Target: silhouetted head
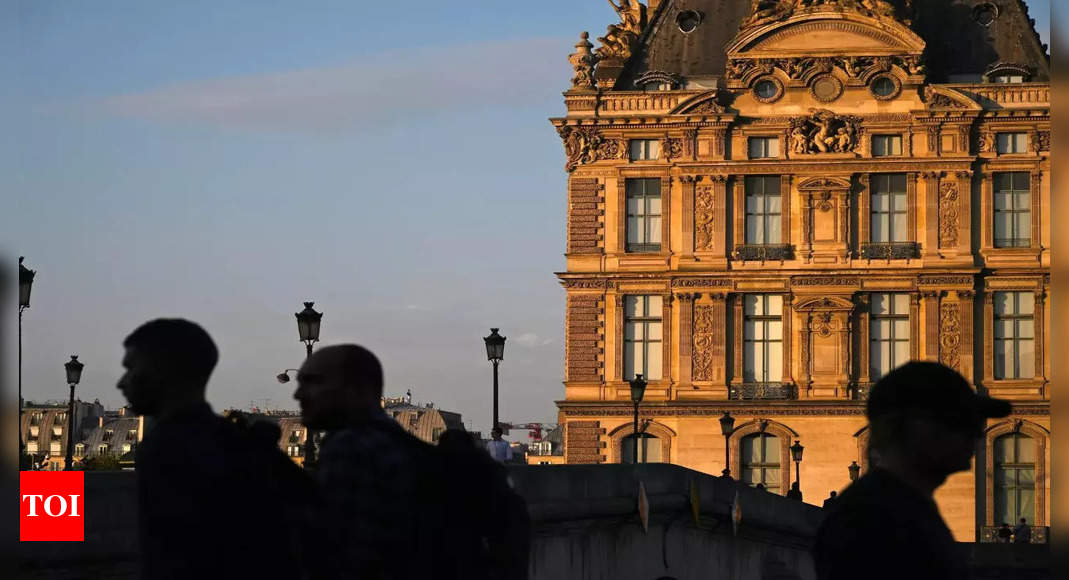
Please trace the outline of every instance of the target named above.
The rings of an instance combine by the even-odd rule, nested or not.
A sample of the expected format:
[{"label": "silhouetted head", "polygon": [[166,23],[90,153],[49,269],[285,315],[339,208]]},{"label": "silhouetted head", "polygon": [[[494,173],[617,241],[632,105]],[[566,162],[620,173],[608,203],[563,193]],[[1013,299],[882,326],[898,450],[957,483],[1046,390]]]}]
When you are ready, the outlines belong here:
[{"label": "silhouetted head", "polygon": [[1020,520],[1021,525],[1022,524],[1026,524],[1027,521],[1026,518],[1022,517]]},{"label": "silhouetted head", "polygon": [[833,490],[833,491],[830,492],[830,498],[836,498],[837,496],[837,492]]},{"label": "silhouetted head", "polygon": [[471,452],[478,450],[473,437],[470,433],[460,429],[448,429],[438,438],[438,447],[446,451],[458,453]]},{"label": "silhouetted head", "polygon": [[383,389],[383,370],[378,360],[369,350],[354,344],[344,344],[321,348],[307,358],[297,374],[298,387],[293,397],[300,403],[304,424],[311,429],[334,430],[360,422],[381,408],[381,400]]},{"label": "silhouetted head", "polygon": [[913,361],[895,369],[879,380],[871,391],[866,410],[870,423],[870,447],[877,457],[894,455],[909,462],[911,469],[939,482],[953,472],[969,470],[977,439],[982,437],[987,418],[1005,417],[1012,410],[1008,402],[977,394],[965,378],[953,369],[938,363]]},{"label": "silhouetted head", "polygon": [[491,432],[492,438],[494,440],[500,440],[502,437],[503,431],[500,426],[494,426]]},{"label": "silhouetted head", "polygon": [[156,319],[140,326],[124,340],[125,353],[122,362],[126,370],[117,385],[135,413],[150,416],[160,415],[172,409],[196,402],[203,402],[207,382],[218,361],[218,350],[208,333],[198,325],[185,319]]}]

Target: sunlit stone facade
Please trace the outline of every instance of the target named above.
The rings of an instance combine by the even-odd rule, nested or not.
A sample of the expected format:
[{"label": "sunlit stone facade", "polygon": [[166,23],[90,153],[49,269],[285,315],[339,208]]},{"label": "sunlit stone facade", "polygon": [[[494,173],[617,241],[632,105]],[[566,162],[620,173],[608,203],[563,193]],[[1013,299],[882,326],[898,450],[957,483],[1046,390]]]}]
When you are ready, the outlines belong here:
[{"label": "sunlit stone facade", "polygon": [[[631,461],[632,411],[628,379],[640,372],[650,381],[641,410],[643,460],[668,462],[719,475],[728,446],[731,475],[784,494],[796,478],[788,447],[797,439],[805,446],[799,481],[806,502],[817,503],[848,484],[851,461],[867,469],[864,405],[868,390],[881,374],[910,359],[938,360],[957,369],[982,391],[1014,401],[1014,415],[990,423],[972,471],[953,476],[936,497],[958,540],[975,541],[988,527],[1022,515],[1041,527],[1050,523],[1049,355],[1050,173],[1049,62],[1021,4],[943,0],[912,7],[906,2],[771,2],[668,0],[624,4],[597,51],[584,35],[571,58],[575,74],[564,98],[567,116],[551,119],[564,142],[568,188],[566,270],[558,275],[566,291],[565,397],[558,402],[568,464]],[[735,419],[734,431],[725,439],[717,420],[727,410]]]}]

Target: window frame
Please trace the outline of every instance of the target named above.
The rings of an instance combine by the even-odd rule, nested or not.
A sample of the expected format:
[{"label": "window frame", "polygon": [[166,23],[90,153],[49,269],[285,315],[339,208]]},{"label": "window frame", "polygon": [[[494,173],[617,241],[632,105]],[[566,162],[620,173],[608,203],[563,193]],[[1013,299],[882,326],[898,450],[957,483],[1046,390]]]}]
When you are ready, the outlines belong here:
[{"label": "window frame", "polygon": [[[747,175],[743,181],[742,210],[743,218],[743,244],[749,246],[757,245],[770,246],[776,246],[784,243],[784,203],[782,191],[782,175]],[[763,234],[759,240],[755,232],[751,232],[750,223],[751,216],[763,222]],[[752,197],[760,199],[760,211],[751,212],[749,201]],[[769,225],[774,225],[778,235],[776,240],[769,239]],[[779,210],[775,212],[769,211],[769,204],[774,198],[779,204]],[[768,184],[775,182],[775,192],[769,191]]]},{"label": "window frame", "polygon": [[[625,253],[631,254],[650,253],[661,253],[665,223],[665,210],[662,179],[658,177],[629,177],[624,179],[624,205],[622,213],[624,216],[623,241]],[[630,225],[633,217],[642,229],[641,239],[646,240],[633,243],[629,241],[632,230]],[[638,199],[644,213],[638,214],[632,214],[631,209],[631,199]],[[661,234],[652,242],[651,226],[654,219],[657,223]],[[646,191],[646,186],[656,182],[657,193],[653,194]],[[655,214],[650,209],[651,202],[656,199],[660,208]],[[633,184],[643,184],[641,191],[637,192],[632,188]]]},{"label": "window frame", "polygon": [[[628,140],[628,160],[631,162],[654,161],[660,160],[660,140],[655,138],[635,138]],[[639,156],[635,156],[635,146],[640,144],[644,145]]]},{"label": "window frame", "polygon": [[[781,157],[779,137],[771,136],[754,135],[747,137],[747,155],[748,159],[778,159]],[[754,156],[754,148],[755,144],[761,144],[762,153]]]},{"label": "window frame", "polygon": [[[872,136],[872,140],[870,145],[872,157],[900,157],[904,155],[904,140],[902,134],[876,134]],[[897,152],[887,153],[877,153],[877,143],[885,140],[890,144],[897,143]]]},{"label": "window frame", "polygon": [[[875,292],[869,294],[869,358],[868,363],[869,380],[874,382],[898,366],[905,363],[912,358],[912,346],[913,324],[911,320],[912,307],[910,294],[905,292]],[[873,349],[877,343],[890,345],[891,366],[881,374],[876,367],[876,357]],[[876,296],[886,296],[891,307],[891,313],[875,313]],[[889,339],[876,339],[874,330],[880,322],[889,322]],[[896,343],[905,343],[907,349],[906,360],[899,362],[895,358]],[[895,328],[898,321],[905,321],[908,326],[905,338],[898,338]],[[896,297],[906,297],[904,312],[897,312]]]},{"label": "window frame", "polygon": [[[665,375],[664,354],[665,347],[664,306],[664,297],[656,294],[630,294],[623,297],[623,313],[620,339],[623,350],[622,365],[620,372],[622,380],[627,381],[634,377],[636,366],[633,360],[629,362],[628,358],[635,349],[631,346],[637,342],[643,345],[641,349],[643,357],[642,366],[644,378],[649,382],[664,380]],[[660,376],[656,377],[649,376],[649,367],[651,358],[650,347],[654,342],[660,345],[661,354],[658,363],[660,367]],[[633,317],[629,316],[630,308],[628,303],[632,300],[643,300],[643,315]],[[630,332],[632,338],[628,338],[630,324],[639,324],[643,326],[640,340],[635,340],[636,332]],[[654,314],[650,312],[650,299],[655,297],[661,299],[661,308]],[[660,333],[658,339],[650,339],[650,324],[660,324]],[[628,368],[632,371],[629,377]]]},{"label": "window frame", "polygon": [[995,133],[995,150],[998,155],[1014,155],[1029,154],[1030,142],[1030,137],[1027,131],[1005,131]]},{"label": "window frame", "polygon": [[[784,304],[782,295],[769,293],[741,294],[743,323],[742,331],[742,363],[741,376],[743,384],[779,383],[783,381],[783,361],[785,354],[786,343],[784,335]],[[746,359],[751,351],[748,344],[754,344],[753,350],[756,351],[757,345],[761,344],[763,367],[758,374],[755,361]],[[757,297],[761,300],[762,314],[751,314],[747,312],[747,298]],[[769,325],[773,322],[780,322],[780,330],[778,339],[769,339]],[[769,314],[770,298],[780,299],[780,315]],[[780,344],[780,359],[774,363],[770,361],[771,344]],[[761,339],[757,339],[756,324],[762,325]],[[748,324],[755,324],[754,330],[747,333]],[[780,373],[778,381],[770,379],[776,372]],[[746,338],[749,333],[752,338]]]},{"label": "window frame", "polygon": [[[757,483],[763,483],[766,491],[782,495],[787,491],[781,488],[783,480],[782,473],[784,468],[783,463],[784,458],[781,452],[777,453],[777,460],[774,464],[768,461],[766,455],[768,446],[764,439],[775,439],[776,449],[782,448],[782,440],[778,435],[764,431],[743,435],[739,440],[739,465],[740,469],[739,481],[745,482],[747,470],[759,472],[761,477]],[[761,461],[754,463],[748,463],[742,452],[748,440],[757,440],[761,442],[759,446]],[[774,487],[770,487],[767,472],[773,469],[780,471],[780,475],[774,483]],[[789,461],[786,468],[789,472]],[[750,486],[755,487],[756,483]]]},{"label": "window frame", "polygon": [[[1032,247],[1034,237],[1032,207],[1034,203],[1032,188],[1032,182],[1033,176],[1028,171],[1004,171],[992,173],[991,189],[992,193],[991,205],[992,211],[992,247],[996,249],[1015,248],[1028,248]],[[1011,233],[1011,238],[998,238],[999,216],[1008,214]],[[1020,215],[1026,216],[1029,229],[1029,236],[1023,239],[1017,231]],[[997,201],[1000,195],[1007,195],[1011,201],[1011,209],[999,209]],[[1025,186],[1022,190],[1017,187],[1017,180],[1019,176],[1026,176]],[[1023,209],[1016,203],[1020,194],[1026,194],[1027,200],[1023,205]],[[999,189],[1000,177],[1009,181],[1009,188]]]},{"label": "window frame", "polygon": [[[1009,381],[1031,380],[1035,378],[1038,369],[1035,368],[1035,349],[1038,348],[1036,337],[1036,324],[1035,293],[1031,291],[1006,290],[994,292],[993,323],[992,345],[993,375],[994,380]],[[1012,376],[1007,374],[1007,369],[1003,368],[1001,377],[999,371],[999,344],[1008,340],[1012,341],[1013,349],[1012,360],[1015,368]],[[1031,364],[1033,368],[1030,376],[1021,376],[1022,357],[1019,345],[1024,342],[1032,342],[1032,353]],[[999,301],[999,295],[1013,294],[1014,312],[999,314],[997,305]],[[1003,321],[1013,321],[1013,333],[1011,337],[999,337],[999,324]],[[1032,324],[1031,337],[1025,338],[1020,337],[1020,322],[1027,320]],[[1032,305],[1032,311],[1028,314],[1020,314],[1021,298],[1026,298],[1028,303]]]},{"label": "window frame", "polygon": [[[869,243],[878,244],[885,244],[906,243],[911,242],[909,186],[909,175],[905,173],[880,173],[871,175],[868,205],[869,237]],[[882,221],[886,215],[886,228],[888,235],[886,240],[878,239],[875,226],[878,216]],[[888,197],[888,210],[877,210],[877,198],[882,196]],[[894,225],[896,216],[902,216],[904,223],[902,232],[898,232]],[[905,201],[901,210],[895,209],[895,201],[899,196]],[[896,190],[893,180],[900,177],[902,181],[901,191]],[[886,191],[880,191],[880,183],[886,184]]]}]

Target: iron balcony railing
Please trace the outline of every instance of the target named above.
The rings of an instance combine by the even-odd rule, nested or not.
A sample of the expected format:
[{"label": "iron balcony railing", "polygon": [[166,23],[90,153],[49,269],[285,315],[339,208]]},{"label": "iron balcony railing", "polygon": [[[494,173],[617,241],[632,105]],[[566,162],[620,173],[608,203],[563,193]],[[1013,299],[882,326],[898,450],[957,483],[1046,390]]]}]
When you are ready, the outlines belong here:
[{"label": "iron balcony railing", "polygon": [[[1000,543],[1005,542],[998,537],[998,526],[982,526],[981,531],[980,543]],[[1043,526],[1031,526],[1031,536],[1030,543],[1035,544],[1048,544],[1049,527]],[[1015,541],[1011,537],[1010,542]]]},{"label": "iron balcony railing", "polygon": [[919,257],[919,244],[916,242],[870,242],[861,244],[860,251],[861,258],[866,259],[909,259]]},{"label": "iron balcony railing", "polygon": [[787,244],[747,244],[736,246],[734,254],[736,260],[750,261],[782,261],[791,259],[793,255],[793,249],[791,245]]},{"label": "iron balcony railing", "polygon": [[729,389],[729,399],[734,400],[796,400],[798,396],[797,386],[792,384],[782,383],[763,382],[759,383],[745,383],[738,385],[732,385]]}]

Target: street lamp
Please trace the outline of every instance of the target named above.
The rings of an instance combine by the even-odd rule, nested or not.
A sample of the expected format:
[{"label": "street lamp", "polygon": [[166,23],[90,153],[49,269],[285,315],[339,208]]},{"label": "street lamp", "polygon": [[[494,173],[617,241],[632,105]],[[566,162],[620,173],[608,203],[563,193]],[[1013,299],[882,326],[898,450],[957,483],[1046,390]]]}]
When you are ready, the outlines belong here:
[{"label": "street lamp", "polygon": [[503,358],[506,337],[499,335],[499,328],[491,328],[491,334],[483,338],[484,339],[488,360],[492,363],[493,369],[493,420],[491,428],[498,427],[499,416],[498,395],[499,390],[498,375],[498,365]]},{"label": "street lamp", "polygon": [[[295,314],[298,326],[299,340],[306,344],[306,358],[311,356],[314,343],[319,341],[322,313],[318,312],[313,309],[314,302],[304,302],[305,309]],[[306,468],[314,467],[315,459],[315,443],[311,431],[306,428],[306,439],[303,452],[304,456],[303,465]],[[289,377],[284,372],[276,377],[282,383],[288,381]]]},{"label": "street lamp", "polygon": [[849,475],[851,482],[856,482],[859,476],[861,467],[857,463],[856,461],[852,461],[848,468]]},{"label": "street lamp", "polygon": [[73,468],[72,464],[73,462],[72,453],[73,449],[74,401],[74,393],[76,385],[80,382],[80,379],[84,365],[78,361],[77,355],[72,355],[71,360],[64,364],[66,374],[67,382],[70,388],[70,393],[67,423],[67,445],[66,450],[64,471],[71,471]]},{"label": "street lamp", "polygon": [[796,476],[795,480],[800,488],[800,462],[802,461],[804,448],[797,439],[790,448],[792,458],[796,466]]},{"label": "street lamp", "polygon": [[642,374],[636,374],[634,378],[629,381],[630,387],[631,398],[634,408],[633,450],[633,462],[637,465],[639,457],[639,406],[643,399],[648,382],[644,379]]},{"label": "street lamp", "polygon": [[306,347],[306,356],[311,356],[312,352],[312,345],[319,340],[320,328],[320,324],[323,314],[312,309],[314,302],[304,302],[305,309],[300,312],[295,314],[297,321],[300,341],[305,343]]},{"label": "street lamp", "polygon": [[36,272],[27,268],[23,265],[24,257],[19,256],[19,304],[18,327],[18,387],[19,409],[18,419],[20,427],[20,456],[19,460],[21,464],[24,446],[21,429],[22,409],[23,401],[21,392],[22,382],[22,316],[25,309],[29,308],[32,286]]},{"label": "street lamp", "polygon": [[729,412],[725,411],[723,415],[719,420],[722,432],[725,439],[725,467],[721,475],[726,478],[731,478],[730,465],[730,437],[733,431],[735,419],[731,416]]}]

